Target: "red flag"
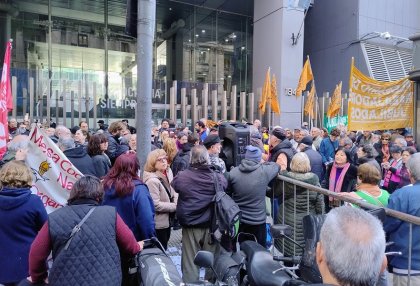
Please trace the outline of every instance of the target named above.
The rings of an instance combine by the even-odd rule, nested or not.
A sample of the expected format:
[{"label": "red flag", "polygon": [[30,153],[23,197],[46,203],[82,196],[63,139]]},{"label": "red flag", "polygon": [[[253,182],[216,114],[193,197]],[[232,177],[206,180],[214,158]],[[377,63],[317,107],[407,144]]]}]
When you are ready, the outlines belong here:
[{"label": "red flag", "polygon": [[0,84],[0,159],[2,159],[7,150],[7,143],[9,135],[8,128],[8,112],[12,110],[13,106],[11,90],[10,75],[10,61],[12,45],[12,41],[9,41],[7,44],[2,73]]}]

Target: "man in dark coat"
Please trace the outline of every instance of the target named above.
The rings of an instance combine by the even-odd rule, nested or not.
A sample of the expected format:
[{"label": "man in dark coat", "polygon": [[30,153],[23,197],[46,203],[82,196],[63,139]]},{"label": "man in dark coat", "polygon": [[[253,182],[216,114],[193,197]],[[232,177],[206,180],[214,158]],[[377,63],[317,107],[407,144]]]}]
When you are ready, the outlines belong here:
[{"label": "man in dark coat", "polygon": [[64,154],[77,169],[84,175],[90,175],[97,176],[95,167],[92,159],[86,152],[85,148],[82,146],[76,147],[75,144],[74,139],[70,137],[65,138],[61,138],[58,142],[58,147],[62,150]]},{"label": "man in dark coat", "polygon": [[[227,182],[224,176],[220,173],[215,171],[214,167],[210,165],[210,161],[208,153],[204,146],[194,146],[191,150],[191,164],[189,168],[183,171],[179,172],[172,182],[172,186],[179,195],[178,200],[176,214],[179,221],[182,227],[182,256],[181,265],[184,282],[189,283],[199,280],[199,268],[194,263],[195,254],[200,250],[207,250],[218,255],[218,244],[211,241],[210,229],[213,212],[213,198],[216,192],[215,185],[216,179],[224,191],[227,186]],[[206,279],[210,277],[211,273],[206,271]]]},{"label": "man in dark coat", "polygon": [[304,152],[308,157],[310,162],[311,170],[311,171],[317,175],[320,181],[322,180],[323,167],[322,158],[320,154],[316,151],[312,149],[313,140],[311,136],[305,136],[301,141],[299,145],[298,146],[298,150],[299,148],[300,152]]},{"label": "man in dark coat", "polygon": [[290,163],[293,156],[296,153],[293,148],[291,143],[286,137],[286,131],[282,128],[279,127],[274,129],[271,134],[269,139],[269,143],[270,155],[268,161],[272,162],[276,162],[280,167],[282,171],[286,170],[290,170]]},{"label": "man in dark coat", "polygon": [[189,134],[188,136],[187,143],[182,144],[182,150],[179,151],[176,155],[171,165],[172,172],[174,177],[181,171],[185,170],[186,169],[190,166],[191,150],[195,145],[198,145],[199,141],[198,135],[194,134]]},{"label": "man in dark coat", "polygon": [[267,186],[278,174],[280,167],[274,162],[261,163],[262,151],[257,147],[247,146],[245,156],[240,165],[236,167],[226,174],[229,186],[228,188],[234,201],[237,203],[242,212],[242,216],[238,233],[242,232],[254,234],[259,244],[266,247],[266,201],[265,201]]}]

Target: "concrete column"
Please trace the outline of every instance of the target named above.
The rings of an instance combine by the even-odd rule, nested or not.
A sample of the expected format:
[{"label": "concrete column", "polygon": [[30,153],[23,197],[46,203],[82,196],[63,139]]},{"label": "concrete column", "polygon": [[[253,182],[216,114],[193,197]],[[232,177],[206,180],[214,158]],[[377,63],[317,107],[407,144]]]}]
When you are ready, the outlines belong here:
[{"label": "concrete column", "polygon": [[[271,67],[271,73],[277,75],[278,92],[281,109],[281,116],[274,115],[272,125],[279,125],[286,127],[299,126],[301,119],[301,99],[294,96],[285,96],[285,88],[296,88],[303,64],[303,53],[304,27],[302,27],[300,36],[296,45],[292,45],[292,33],[296,36],[303,22],[304,12],[302,9],[287,9],[289,0],[280,0],[278,1],[254,1],[254,22],[253,45],[253,83],[254,87],[262,87],[264,82],[266,72],[268,67]],[[261,99],[260,92],[255,98],[255,106]],[[271,32],[274,28],[276,32]]]},{"label": "concrete column", "polygon": [[232,90],[230,100],[230,117],[232,121],[236,121],[237,119],[236,108],[237,110],[237,88],[235,84],[233,87],[232,85]]},{"label": "concrete column", "polygon": [[218,105],[217,90],[212,90],[211,94],[212,98],[212,111],[213,117],[212,115],[212,120],[216,122],[218,121]]},{"label": "concrete column", "polygon": [[227,120],[227,92],[225,91],[223,91],[221,101],[221,120]]},{"label": "concrete column", "polygon": [[414,82],[414,109],[413,116],[414,114],[413,123],[413,133],[416,143],[420,142],[420,131],[417,129],[420,128],[420,32],[408,38],[413,42],[413,69],[409,73],[409,79]]},{"label": "concrete column", "polygon": [[66,91],[67,85],[66,80],[63,80],[62,83],[62,92],[63,116],[63,122],[66,127],[67,125],[67,104]]},{"label": "concrete column", "polygon": [[241,92],[240,95],[240,118],[238,119],[242,119],[242,118],[246,117],[246,94],[245,92]]},{"label": "concrete column", "polygon": [[17,77],[15,76],[13,76],[11,85],[13,101],[13,106],[16,108],[13,108],[12,115],[15,119],[16,118],[17,110]]},{"label": "concrete column", "polygon": [[170,113],[170,118],[176,122],[176,105],[175,92],[174,87],[171,87],[170,90],[170,105],[169,109]]}]

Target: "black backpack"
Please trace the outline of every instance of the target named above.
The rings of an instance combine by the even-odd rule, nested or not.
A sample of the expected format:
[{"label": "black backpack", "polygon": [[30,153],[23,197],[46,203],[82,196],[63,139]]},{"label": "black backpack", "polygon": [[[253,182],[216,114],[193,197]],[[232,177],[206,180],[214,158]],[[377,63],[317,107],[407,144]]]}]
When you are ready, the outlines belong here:
[{"label": "black backpack", "polygon": [[214,202],[214,210],[212,222],[212,232],[215,239],[220,240],[222,234],[232,238],[236,237],[238,233],[240,221],[242,214],[241,210],[237,204],[222,188],[215,172],[213,172],[216,193],[213,200]]}]

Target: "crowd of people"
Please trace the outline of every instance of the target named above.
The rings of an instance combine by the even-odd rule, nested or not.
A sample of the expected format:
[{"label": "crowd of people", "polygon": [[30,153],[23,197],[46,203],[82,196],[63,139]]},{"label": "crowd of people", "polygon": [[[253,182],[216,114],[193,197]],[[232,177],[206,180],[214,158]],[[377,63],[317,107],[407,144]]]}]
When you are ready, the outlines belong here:
[{"label": "crowd of people", "polygon": [[[49,272],[49,282],[54,285],[74,285],[86,282],[90,285],[124,285],[128,268],[128,258],[141,250],[145,239],[156,237],[167,250],[172,228],[182,227],[182,256],[181,265],[184,282],[193,282],[199,279],[199,270],[193,261],[197,250],[208,250],[218,254],[220,246],[212,236],[213,199],[217,184],[237,203],[243,214],[238,231],[252,234],[261,245],[267,246],[267,218],[295,226],[294,240],[304,246],[302,219],[305,214],[326,214],[343,204],[342,200],[322,195],[276,179],[278,174],[315,186],[320,186],[344,197],[348,196],[378,206],[391,208],[416,216],[420,216],[420,156],[412,134],[403,130],[353,132],[345,130],[345,125],[330,131],[315,127],[309,128],[305,121],[300,127],[292,129],[277,126],[270,130],[262,126],[258,119],[249,124],[250,143],[244,150],[244,157],[238,166],[227,169],[221,139],[216,125],[212,125],[204,118],[194,124],[194,133],[185,127],[176,128],[171,119],[164,119],[151,130],[152,150],[142,171],[136,155],[136,129],[125,120],[112,122],[109,126],[102,120],[98,120],[99,130],[92,130],[85,121],[70,129],[63,125],[45,128],[45,132],[80,172],[85,176],[74,185],[67,205],[47,216],[39,197],[31,195],[32,175],[25,162],[30,124],[10,119],[9,124],[10,141],[8,151],[1,162],[0,177],[0,213],[3,218],[0,230],[0,268],[11,271],[0,271],[0,284],[14,285],[29,275],[35,284],[47,278],[47,257],[52,251],[53,265]],[[404,254],[389,261],[392,270],[399,277],[408,275],[408,224],[396,219],[388,219],[383,226],[394,243],[392,248]],[[95,276],[72,278],[75,273],[81,273],[83,267],[73,259],[82,255],[94,259]],[[420,237],[413,236],[411,270],[420,275]],[[86,236],[77,236],[67,239],[74,227],[87,217],[84,227],[89,230]],[[301,254],[301,249],[286,240],[279,245],[286,255]],[[235,239],[222,241],[221,245],[228,250],[234,248]],[[356,203],[348,206],[357,208]],[[96,246],[83,253],[90,246]]]}]

